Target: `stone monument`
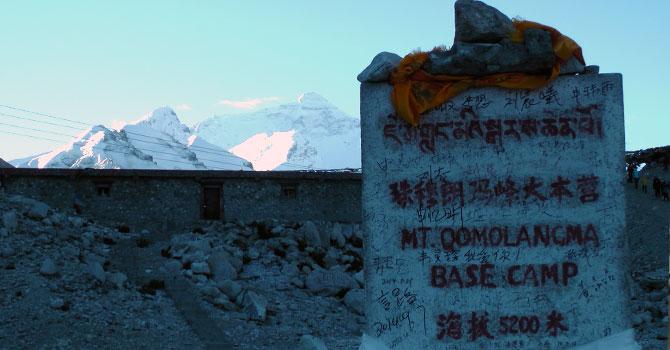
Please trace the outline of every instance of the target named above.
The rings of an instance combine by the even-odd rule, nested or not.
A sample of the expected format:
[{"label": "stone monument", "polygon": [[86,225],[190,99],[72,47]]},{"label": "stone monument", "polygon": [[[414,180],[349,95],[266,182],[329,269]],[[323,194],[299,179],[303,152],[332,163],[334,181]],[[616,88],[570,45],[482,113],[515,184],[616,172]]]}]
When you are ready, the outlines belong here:
[{"label": "stone monument", "polygon": [[[367,331],[393,349],[443,349],[454,350],[485,349],[569,349],[592,344],[628,344],[627,349],[636,349],[627,314],[627,245],[624,235],[624,123],[622,79],[620,74],[597,74],[597,69],[586,68],[579,62],[564,62],[560,76],[537,90],[506,89],[493,87],[470,89],[422,115],[416,127],[399,117],[391,101],[393,87],[387,79],[401,57],[382,52],[361,75],[361,111],[366,300]],[[552,69],[546,57],[547,33],[528,33],[525,44],[512,44],[504,38],[510,27],[507,17],[481,2],[458,0],[456,4],[456,43],[452,49],[433,52],[424,69],[433,74],[461,74],[484,75],[522,70],[531,73]]]}]

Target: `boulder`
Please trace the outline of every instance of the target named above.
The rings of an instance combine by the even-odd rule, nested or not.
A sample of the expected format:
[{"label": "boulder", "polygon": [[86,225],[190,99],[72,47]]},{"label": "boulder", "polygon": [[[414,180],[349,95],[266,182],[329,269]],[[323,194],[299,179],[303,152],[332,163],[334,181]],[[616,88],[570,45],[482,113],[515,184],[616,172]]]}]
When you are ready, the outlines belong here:
[{"label": "boulder", "polygon": [[173,259],[170,259],[165,265],[166,269],[171,272],[179,272],[182,268],[182,263],[177,260]]},{"label": "boulder", "polygon": [[397,54],[386,52],[381,52],[375,56],[370,64],[356,77],[359,82],[379,82],[388,81],[391,73],[396,66],[398,65],[402,58]]},{"label": "boulder", "polygon": [[310,335],[303,335],[300,339],[299,346],[299,350],[328,350],[328,349],[324,342],[320,339],[314,336]]},{"label": "boulder", "polygon": [[661,268],[656,270],[650,271],[644,273],[639,277],[638,281],[641,286],[647,290],[659,290],[663,289],[668,282],[668,270],[664,268]]},{"label": "boulder", "polygon": [[308,245],[316,247],[323,245],[319,231],[317,227],[313,222],[309,221],[305,221],[303,225],[300,229],[300,232],[303,239],[305,239]]},{"label": "boulder", "polygon": [[344,268],[338,265],[327,270],[321,269],[317,269],[309,273],[306,279],[305,284],[308,290],[312,292],[329,296],[332,296],[344,289],[351,289],[359,287],[357,283],[348,273],[344,272]]},{"label": "boulder", "polygon": [[61,298],[54,298],[50,300],[50,302],[49,306],[54,309],[60,309],[64,307],[65,303],[65,301]]},{"label": "boulder", "polygon": [[216,283],[218,288],[231,300],[235,300],[241,292],[242,291],[242,287],[236,282],[231,280],[224,280]]},{"label": "boulder", "polygon": [[217,307],[222,309],[231,311],[236,309],[236,307],[234,303],[229,300],[226,296],[220,296],[212,300],[213,305]]},{"label": "boulder", "polygon": [[474,43],[496,43],[507,37],[513,29],[512,21],[505,15],[495,8],[480,1],[468,0],[458,0],[455,4],[455,41]]},{"label": "boulder", "polygon": [[236,279],[237,277],[237,270],[230,261],[231,257],[226,252],[218,251],[211,254],[207,260],[207,264],[209,265],[209,269],[215,281],[222,281]]},{"label": "boulder", "polygon": [[246,314],[248,319],[258,321],[264,321],[266,317],[267,311],[267,302],[265,298],[256,293],[252,291],[248,291],[243,298],[242,305]]},{"label": "boulder", "polygon": [[348,292],[345,296],[343,300],[345,305],[346,305],[358,314],[363,316],[364,312],[364,302],[365,294],[363,289],[356,288],[358,289],[353,289]]},{"label": "boulder", "polygon": [[208,264],[204,262],[195,262],[191,264],[191,270],[192,270],[194,274],[210,274],[210,269]]},{"label": "boulder", "polygon": [[15,232],[18,227],[18,220],[16,212],[13,210],[11,210],[4,213],[3,212],[2,219],[3,227],[10,233]]},{"label": "boulder", "polygon": [[0,257],[5,258],[9,257],[15,254],[16,253],[14,249],[10,246],[3,246],[1,247],[0,248]]},{"label": "boulder", "polygon": [[305,288],[305,284],[303,280],[299,277],[293,277],[292,279],[291,277],[290,283],[294,286],[300,289],[301,289]]},{"label": "boulder", "polygon": [[47,276],[52,276],[58,274],[58,270],[55,264],[52,259],[48,258],[45,258],[42,263],[39,270],[40,274]]},{"label": "boulder", "polygon": [[354,275],[354,279],[358,282],[361,287],[364,287],[364,274],[363,269],[355,274]]},{"label": "boulder", "polygon": [[200,288],[200,289],[203,295],[207,296],[213,299],[215,299],[221,296],[221,292],[219,290],[215,285],[211,284],[207,284]]},{"label": "boulder", "polygon": [[193,252],[188,252],[181,257],[182,261],[182,262],[186,263],[190,262],[191,263],[200,262],[205,260],[206,256],[202,251],[191,251]]},{"label": "boulder", "polygon": [[27,215],[30,218],[36,220],[41,220],[45,219],[48,215],[49,210],[49,206],[44,203],[37,201],[32,201],[32,200],[28,202],[30,205]]},{"label": "boulder", "polygon": [[94,261],[87,264],[86,271],[88,274],[96,280],[100,282],[105,282],[106,278],[106,274],[102,266],[99,262],[95,261]]},{"label": "boulder", "polygon": [[326,267],[330,267],[334,266],[338,264],[338,259],[341,257],[342,253],[337,249],[333,247],[329,248],[324,258],[324,261],[326,265]]},{"label": "boulder", "polygon": [[338,223],[337,223],[333,225],[333,226],[330,233],[330,237],[331,241],[335,241],[336,246],[340,248],[344,247],[346,243],[346,238],[343,232],[342,226]]},{"label": "boulder", "polygon": [[123,273],[119,272],[115,272],[117,273],[112,273],[109,275],[109,279],[112,284],[113,284],[118,288],[123,288],[125,283],[127,280],[127,276]]}]

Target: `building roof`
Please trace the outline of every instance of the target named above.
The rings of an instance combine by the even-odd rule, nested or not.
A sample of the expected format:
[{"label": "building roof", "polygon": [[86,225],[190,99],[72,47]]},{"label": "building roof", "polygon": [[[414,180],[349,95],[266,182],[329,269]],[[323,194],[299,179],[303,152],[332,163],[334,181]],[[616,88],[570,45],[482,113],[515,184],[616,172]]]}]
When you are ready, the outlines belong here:
[{"label": "building roof", "polygon": [[9,163],[5,161],[1,158],[0,159],[0,168],[14,168],[14,166],[13,166]]},{"label": "building roof", "polygon": [[183,178],[206,179],[255,179],[300,180],[304,179],[325,180],[361,180],[361,174],[356,172],[330,171],[226,171],[204,170],[176,170],[132,169],[86,169],[52,168],[39,169],[31,168],[0,168],[0,176],[10,177],[15,176],[26,176],[63,177],[86,177],[121,178],[125,177],[146,178]]}]

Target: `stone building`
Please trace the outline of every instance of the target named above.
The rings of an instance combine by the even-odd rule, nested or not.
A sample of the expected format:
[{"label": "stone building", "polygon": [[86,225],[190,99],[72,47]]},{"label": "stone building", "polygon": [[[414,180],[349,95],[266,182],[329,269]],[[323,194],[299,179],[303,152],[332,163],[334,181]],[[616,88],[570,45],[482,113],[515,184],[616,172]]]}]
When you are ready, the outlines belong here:
[{"label": "stone building", "polygon": [[132,230],[148,230],[172,233],[214,220],[251,222],[257,220],[301,221],[305,220],[343,222],[361,222],[361,186],[360,173],[306,172],[195,171],[170,170],[52,169],[2,168],[0,172],[0,192],[7,196],[18,194],[37,199],[62,210],[74,211],[94,221],[110,225],[128,226]]}]

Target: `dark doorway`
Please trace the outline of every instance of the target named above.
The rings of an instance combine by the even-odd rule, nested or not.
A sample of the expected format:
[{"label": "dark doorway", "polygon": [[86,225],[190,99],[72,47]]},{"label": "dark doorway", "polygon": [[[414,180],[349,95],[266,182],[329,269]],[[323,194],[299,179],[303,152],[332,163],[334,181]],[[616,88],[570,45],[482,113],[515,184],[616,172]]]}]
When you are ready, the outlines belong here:
[{"label": "dark doorway", "polygon": [[221,186],[204,186],[203,189],[202,214],[202,218],[206,220],[219,220],[221,217]]}]

